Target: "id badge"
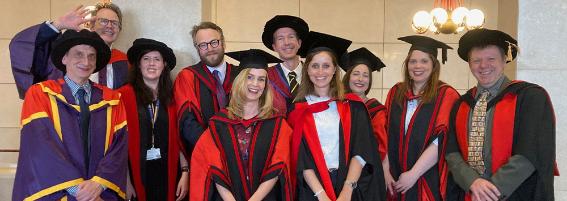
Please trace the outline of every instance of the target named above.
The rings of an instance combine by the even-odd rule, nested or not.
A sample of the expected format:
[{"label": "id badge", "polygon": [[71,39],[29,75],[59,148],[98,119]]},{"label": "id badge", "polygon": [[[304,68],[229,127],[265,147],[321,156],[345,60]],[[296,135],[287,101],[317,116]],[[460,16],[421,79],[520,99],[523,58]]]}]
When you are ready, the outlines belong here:
[{"label": "id badge", "polygon": [[153,147],[149,149],[148,148],[147,153],[146,160],[153,160],[160,159],[161,157],[160,152],[160,148],[155,148]]}]

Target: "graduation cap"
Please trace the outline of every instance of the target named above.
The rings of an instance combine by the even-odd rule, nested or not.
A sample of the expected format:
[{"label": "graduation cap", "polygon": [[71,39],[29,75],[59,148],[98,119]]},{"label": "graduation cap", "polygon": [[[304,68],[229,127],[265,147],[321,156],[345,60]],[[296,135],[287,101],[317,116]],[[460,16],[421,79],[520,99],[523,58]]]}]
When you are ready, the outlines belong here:
[{"label": "graduation cap", "polygon": [[381,60],[366,48],[362,47],[363,48],[360,48],[343,55],[340,60],[340,66],[343,70],[348,71],[348,69],[360,64],[364,64],[368,66],[371,72],[374,71],[380,71],[380,69],[386,66]]},{"label": "graduation cap", "polygon": [[268,49],[273,50],[272,43],[273,45],[274,34],[277,30],[284,27],[288,27],[294,30],[299,38],[299,39],[303,40],[307,35],[309,31],[309,27],[307,23],[302,19],[298,17],[294,16],[286,15],[277,15],[266,22],[262,36],[262,42]]},{"label": "graduation cap", "polygon": [[243,68],[248,68],[267,69],[269,63],[278,63],[282,62],[281,60],[274,56],[262,50],[258,49],[251,49],[247,50],[239,51],[224,53],[228,56],[236,60],[240,61],[240,62],[239,66]]},{"label": "graduation cap", "polygon": [[453,49],[453,48],[442,42],[431,38],[430,37],[415,35],[411,35],[413,36],[407,36],[398,38],[398,41],[399,40],[412,44],[411,48],[410,46],[410,51],[413,50],[419,50],[428,53],[432,54],[435,57],[437,57],[438,53],[437,49],[440,48],[442,49],[442,63],[444,64],[447,60],[447,49]]},{"label": "graduation cap", "polygon": [[335,55],[340,56],[346,52],[352,41],[346,39],[331,35],[319,32],[311,31],[303,42],[302,47],[298,51],[298,55],[304,58],[312,50],[316,48],[327,48],[331,50]]},{"label": "graduation cap", "polygon": [[516,58],[519,49],[517,45],[517,41],[509,35],[501,31],[497,30],[484,29],[477,29],[471,30],[466,33],[460,38],[458,51],[459,57],[468,62],[470,50],[475,47],[485,47],[488,45],[495,45],[502,49],[506,51],[506,55],[507,63],[511,61]]}]

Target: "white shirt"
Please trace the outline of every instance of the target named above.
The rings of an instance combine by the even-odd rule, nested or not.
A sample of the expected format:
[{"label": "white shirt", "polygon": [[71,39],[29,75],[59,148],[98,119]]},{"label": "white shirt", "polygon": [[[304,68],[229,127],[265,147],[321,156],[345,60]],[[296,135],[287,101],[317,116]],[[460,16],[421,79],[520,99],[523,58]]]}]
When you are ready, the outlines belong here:
[{"label": "white shirt", "polygon": [[[415,99],[407,101],[407,109],[405,119],[405,127],[404,136],[407,132],[407,130],[410,122],[419,104],[419,99]],[[435,139],[432,143],[436,145],[438,145],[438,138],[435,138]]]},{"label": "white shirt", "polygon": [[[294,72],[295,72],[297,76],[296,77],[296,82],[297,80],[298,84],[301,84],[301,75],[302,67],[302,63],[301,61],[297,64],[299,65],[292,71]],[[285,64],[283,63],[278,64],[280,65],[288,84],[290,83],[289,77],[288,75],[291,71],[283,65]]]},{"label": "white shirt", "polygon": [[215,70],[219,71],[219,78],[221,83],[219,84],[223,84],[225,78],[226,72],[226,67],[227,69],[226,62],[222,61],[220,65],[216,67],[212,67],[208,66],[207,67],[210,72],[210,73],[214,75],[213,71]]},{"label": "white shirt", "polygon": [[[338,112],[336,100],[329,103],[329,108],[323,111],[317,113],[313,113],[316,128],[318,136],[320,142],[326,165],[328,169],[339,168],[340,150],[340,117]],[[306,100],[309,105],[320,102],[326,101],[330,99],[329,97],[320,97],[311,95],[306,96]],[[356,161],[357,159],[363,167],[366,163],[364,159],[358,155],[355,156]]]}]

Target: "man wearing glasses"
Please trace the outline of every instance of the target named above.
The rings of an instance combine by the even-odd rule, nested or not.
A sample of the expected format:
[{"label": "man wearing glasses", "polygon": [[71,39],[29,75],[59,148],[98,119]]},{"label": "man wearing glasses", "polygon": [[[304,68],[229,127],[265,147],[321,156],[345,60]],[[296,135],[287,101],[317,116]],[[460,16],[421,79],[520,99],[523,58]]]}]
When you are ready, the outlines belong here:
[{"label": "man wearing glasses", "polygon": [[185,149],[189,155],[203,131],[208,128],[208,120],[217,112],[228,104],[229,93],[231,89],[233,80],[239,73],[239,68],[232,65],[224,61],[225,40],[222,29],[217,25],[211,22],[203,22],[193,27],[191,32],[194,45],[198,52],[201,61],[195,65],[187,67],[180,71],[174,83],[174,98],[178,106],[179,130],[182,136]]},{"label": "man wearing glasses", "polygon": [[[84,18],[91,12],[87,8],[80,6],[68,12],[54,21],[49,21],[27,28],[16,35],[12,40],[9,46],[12,70],[21,99],[29,87],[34,84],[42,81],[58,79],[63,77],[64,73],[57,69],[49,58],[51,53],[51,44],[65,30],[80,30],[82,24],[89,22],[89,29],[99,34],[106,44],[110,47],[117,38],[122,28],[122,16],[120,8],[114,4],[110,3],[98,3],[92,12],[93,18],[89,19]],[[111,61],[100,71],[91,75],[90,80],[113,89],[117,89],[127,82],[128,64],[126,55],[121,51],[116,49],[112,49]]]}]

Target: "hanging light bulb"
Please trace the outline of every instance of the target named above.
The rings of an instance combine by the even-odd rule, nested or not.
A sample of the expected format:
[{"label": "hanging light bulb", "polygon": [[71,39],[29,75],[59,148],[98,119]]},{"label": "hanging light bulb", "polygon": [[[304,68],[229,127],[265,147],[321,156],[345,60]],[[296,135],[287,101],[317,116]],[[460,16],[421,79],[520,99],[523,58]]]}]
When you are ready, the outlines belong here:
[{"label": "hanging light bulb", "polygon": [[418,11],[414,16],[412,22],[412,27],[416,33],[425,33],[432,23],[432,18],[430,14],[428,12],[424,11]]},{"label": "hanging light bulb", "polygon": [[433,23],[437,26],[438,26],[447,22],[448,16],[448,14],[446,10],[438,7],[439,8],[434,8],[431,12],[432,17],[433,15]]},{"label": "hanging light bulb", "polygon": [[470,10],[466,17],[466,25],[468,29],[474,29],[481,28],[485,21],[484,14],[483,12],[477,9],[473,9],[471,10]]},{"label": "hanging light bulb", "polygon": [[469,11],[467,8],[463,7],[459,7],[457,8],[451,12],[451,18],[454,23],[458,25],[460,25],[463,23],[465,18]]}]

